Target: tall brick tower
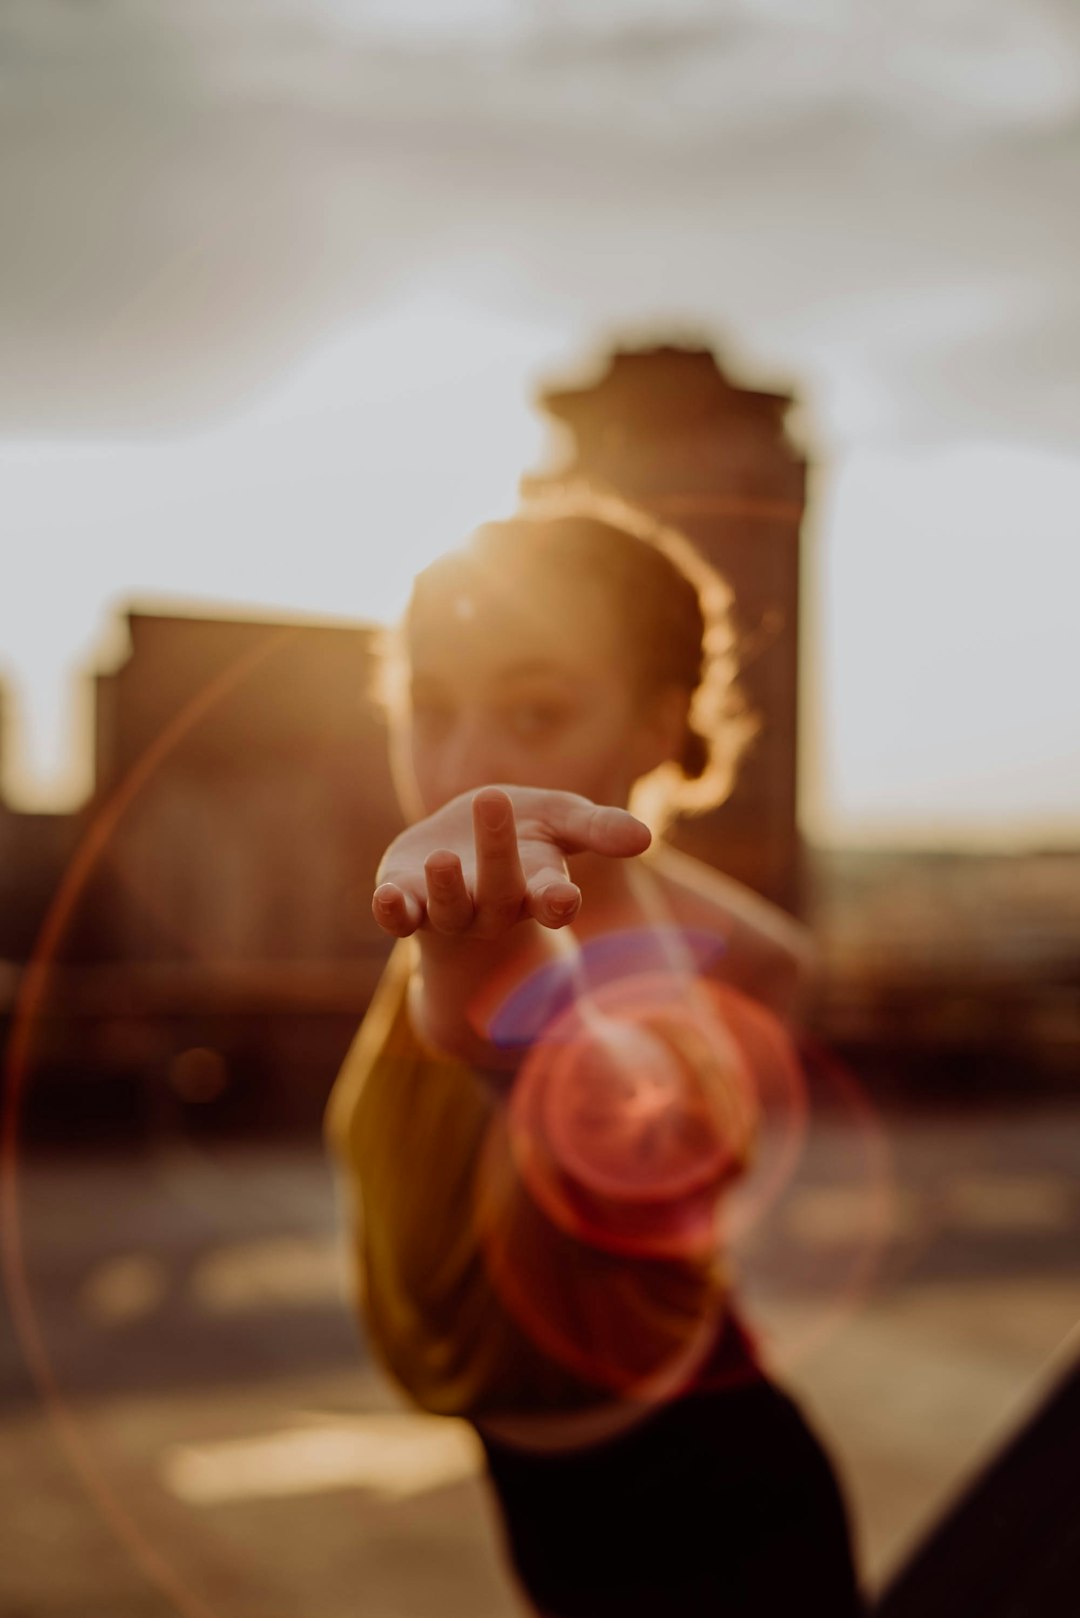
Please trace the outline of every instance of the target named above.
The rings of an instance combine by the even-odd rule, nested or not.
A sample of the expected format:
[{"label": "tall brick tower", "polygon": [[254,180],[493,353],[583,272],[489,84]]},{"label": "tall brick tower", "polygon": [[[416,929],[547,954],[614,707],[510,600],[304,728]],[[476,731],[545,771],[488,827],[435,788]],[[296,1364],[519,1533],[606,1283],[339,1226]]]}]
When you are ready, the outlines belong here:
[{"label": "tall brick tower", "polygon": [[790,397],[734,386],[707,348],[661,346],[614,352],[603,375],[587,388],[543,390],[538,401],[543,411],[573,434],[570,459],[551,471],[523,478],[522,495],[527,499],[555,490],[580,487],[624,497],[680,529],[725,576],[734,590],[741,649],[742,684],[762,726],[743,762],[732,797],[716,811],[677,823],[670,836],[677,845],[723,869],[789,909],[799,908],[801,862],[796,822],[799,551],[807,465],[785,429]]}]

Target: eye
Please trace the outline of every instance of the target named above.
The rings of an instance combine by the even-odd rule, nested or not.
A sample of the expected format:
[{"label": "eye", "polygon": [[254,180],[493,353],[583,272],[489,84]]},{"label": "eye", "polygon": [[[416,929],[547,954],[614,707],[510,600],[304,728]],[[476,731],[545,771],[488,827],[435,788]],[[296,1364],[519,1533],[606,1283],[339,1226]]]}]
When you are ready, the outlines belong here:
[{"label": "eye", "polygon": [[411,709],[412,724],[416,727],[431,731],[444,728],[452,720],[452,711],[448,703],[429,698],[421,698],[412,700]]},{"label": "eye", "polygon": [[566,718],[566,711],[563,707],[547,702],[525,702],[516,704],[508,710],[510,728],[519,736],[536,736],[550,731],[558,727]]}]

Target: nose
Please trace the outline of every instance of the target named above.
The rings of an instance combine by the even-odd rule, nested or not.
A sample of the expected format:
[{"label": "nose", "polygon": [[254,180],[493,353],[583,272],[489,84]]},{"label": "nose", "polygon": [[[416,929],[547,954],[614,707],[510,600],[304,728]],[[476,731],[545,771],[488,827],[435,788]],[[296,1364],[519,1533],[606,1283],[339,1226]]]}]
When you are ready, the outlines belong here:
[{"label": "nose", "polygon": [[464,792],[508,779],[506,766],[499,756],[499,749],[489,720],[481,713],[466,713],[458,716],[436,746],[437,757],[431,760],[441,802],[446,802]]}]

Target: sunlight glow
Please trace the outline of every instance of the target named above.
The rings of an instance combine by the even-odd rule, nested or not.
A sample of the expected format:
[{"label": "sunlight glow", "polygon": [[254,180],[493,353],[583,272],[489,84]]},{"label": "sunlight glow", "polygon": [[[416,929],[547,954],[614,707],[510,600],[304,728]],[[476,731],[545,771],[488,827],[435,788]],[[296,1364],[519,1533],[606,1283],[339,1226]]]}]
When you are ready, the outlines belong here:
[{"label": "sunlight glow", "polygon": [[294,1235],[216,1247],[196,1264],[189,1285],[197,1305],[210,1313],[227,1315],[253,1311],[289,1308],[304,1309],[337,1302],[345,1295],[345,1273],[341,1251],[335,1238],[306,1238]]},{"label": "sunlight glow", "polygon": [[350,1421],[209,1444],[178,1446],[166,1452],[160,1468],[165,1486],[177,1497],[191,1504],[207,1506],[227,1501],[308,1495],[330,1490],[366,1488],[393,1502],[475,1477],[482,1470],[479,1445],[467,1423],[448,1418],[397,1412],[366,1415]]},{"label": "sunlight glow", "polygon": [[158,1257],[145,1253],[132,1253],[111,1259],[94,1268],[80,1290],[80,1303],[85,1312],[98,1323],[107,1326],[126,1326],[155,1312],[165,1300],[169,1289],[169,1276],[166,1267]]},{"label": "sunlight glow", "polygon": [[818,841],[1013,845],[1075,839],[1080,823],[1080,659],[1074,624],[1080,530],[1080,456],[987,443],[920,452],[859,451],[840,462],[826,482],[814,517],[818,537],[809,584],[806,694],[817,745],[807,764],[804,805],[807,828]]},{"label": "sunlight glow", "polygon": [[322,346],[240,417],[187,439],[133,443],[0,445],[0,472],[8,498],[5,528],[19,560],[0,599],[0,671],[7,699],[0,791],[15,808],[69,808],[90,790],[89,727],[74,670],[119,661],[116,616],[130,602],[167,602],[168,611],[385,620],[399,613],[413,573],[480,521],[513,507],[520,471],[536,462],[545,432],[529,401],[531,378],[553,350],[552,334],[419,290]]}]

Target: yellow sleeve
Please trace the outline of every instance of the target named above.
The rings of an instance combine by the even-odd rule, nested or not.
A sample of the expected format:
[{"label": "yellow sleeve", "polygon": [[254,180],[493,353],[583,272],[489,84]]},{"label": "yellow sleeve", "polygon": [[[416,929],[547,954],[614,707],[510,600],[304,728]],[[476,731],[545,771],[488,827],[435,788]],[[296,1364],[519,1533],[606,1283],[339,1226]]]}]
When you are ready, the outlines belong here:
[{"label": "yellow sleeve", "polygon": [[374,1351],[413,1399],[426,1409],[456,1415],[534,1414],[579,1409],[662,1382],[700,1355],[715,1326],[725,1293],[724,1276],[713,1255],[641,1257],[611,1250],[559,1226],[536,1198],[512,1141],[511,1112],[467,1066],[438,1056],[420,1044],[411,1026],[406,999],[415,947],[410,939],[398,943],[329,1098],[325,1121],[326,1140],[339,1169],[357,1300]]}]

